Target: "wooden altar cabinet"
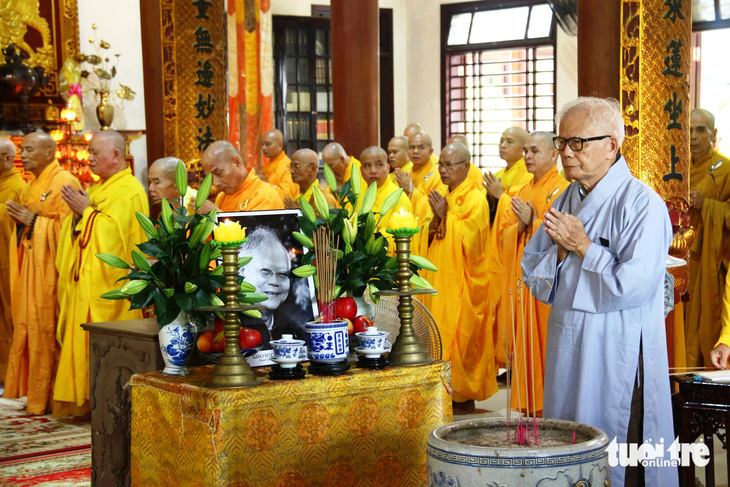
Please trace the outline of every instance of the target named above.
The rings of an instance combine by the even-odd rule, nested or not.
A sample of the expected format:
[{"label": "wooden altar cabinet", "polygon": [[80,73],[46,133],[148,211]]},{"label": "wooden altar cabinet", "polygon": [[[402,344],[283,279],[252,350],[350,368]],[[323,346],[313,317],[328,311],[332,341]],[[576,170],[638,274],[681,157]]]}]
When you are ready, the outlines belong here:
[{"label": "wooden altar cabinet", "polygon": [[410,486],[427,484],[426,451],[428,434],[435,428],[452,421],[449,362],[436,362],[425,366],[392,368],[376,371],[355,368],[340,377],[309,376],[299,381],[269,381],[263,368],[256,371],[262,383],[259,387],[234,389],[207,388],[203,385],[211,379],[213,366],[195,367],[187,377],[169,377],[157,372],[135,375],[130,380],[132,403],[131,461],[132,485],[220,485],[253,486],[282,485]]}]

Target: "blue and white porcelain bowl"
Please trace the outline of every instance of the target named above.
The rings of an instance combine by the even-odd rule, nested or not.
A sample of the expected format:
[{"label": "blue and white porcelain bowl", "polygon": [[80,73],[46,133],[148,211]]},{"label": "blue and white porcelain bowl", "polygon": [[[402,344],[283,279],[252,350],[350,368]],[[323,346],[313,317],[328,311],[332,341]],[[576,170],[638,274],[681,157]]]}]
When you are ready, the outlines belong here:
[{"label": "blue and white porcelain bowl", "polygon": [[370,327],[367,331],[355,333],[360,342],[360,349],[364,350],[381,352],[381,353],[385,351],[386,342],[389,332],[379,331],[374,327]]},{"label": "blue and white porcelain bowl", "polygon": [[314,362],[338,362],[347,359],[349,354],[349,347],[348,326],[346,320],[331,322],[307,322],[305,328],[307,336],[307,353],[310,360]]},{"label": "blue and white porcelain bowl", "polygon": [[296,364],[302,360],[301,353],[305,344],[304,340],[293,339],[293,335],[288,334],[284,334],[281,339],[271,341],[270,343],[274,352],[274,356],[272,360],[277,363],[283,368],[292,368],[296,366]]}]

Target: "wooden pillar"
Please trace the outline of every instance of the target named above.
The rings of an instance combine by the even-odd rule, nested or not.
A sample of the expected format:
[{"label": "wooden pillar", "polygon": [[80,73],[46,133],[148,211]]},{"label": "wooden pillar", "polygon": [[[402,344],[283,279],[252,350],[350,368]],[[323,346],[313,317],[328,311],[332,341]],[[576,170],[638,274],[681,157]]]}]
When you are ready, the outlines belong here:
[{"label": "wooden pillar", "polygon": [[620,54],[621,50],[620,39],[621,28],[620,19],[621,0],[581,0],[577,2],[578,22],[578,96],[587,96],[611,97],[619,99],[620,95]]},{"label": "wooden pillar", "polygon": [[378,0],[331,0],[331,32],[333,83],[334,136],[336,141],[342,144],[348,154],[358,157],[362,150],[371,145],[379,145],[378,126],[378,97],[379,75],[378,40]]}]

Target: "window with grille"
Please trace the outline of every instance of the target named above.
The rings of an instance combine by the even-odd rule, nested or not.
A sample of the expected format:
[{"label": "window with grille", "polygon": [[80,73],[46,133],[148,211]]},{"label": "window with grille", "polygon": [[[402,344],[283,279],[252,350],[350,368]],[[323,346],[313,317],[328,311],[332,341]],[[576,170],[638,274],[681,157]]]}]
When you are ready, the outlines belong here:
[{"label": "window with grille", "polygon": [[552,131],[555,112],[555,19],[550,6],[544,1],[514,1],[508,2],[486,1],[442,5],[442,48],[444,73],[442,90],[445,118],[443,140],[460,133],[467,136],[473,163],[482,168],[494,170],[504,167],[505,163],[499,157],[499,140],[503,131],[512,126],[520,126],[529,131]]}]

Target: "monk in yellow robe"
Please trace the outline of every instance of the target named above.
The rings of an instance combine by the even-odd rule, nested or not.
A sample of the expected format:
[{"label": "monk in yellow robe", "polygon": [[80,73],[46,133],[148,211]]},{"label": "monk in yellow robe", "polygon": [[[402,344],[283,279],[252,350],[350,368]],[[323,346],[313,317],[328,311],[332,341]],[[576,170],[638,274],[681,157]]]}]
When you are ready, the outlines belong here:
[{"label": "monk in yellow robe", "polygon": [[53,415],[62,415],[88,411],[89,387],[89,367],[88,334],[81,327],[81,323],[136,319],[143,317],[140,310],[129,310],[129,303],[125,300],[112,301],[101,298],[102,293],[118,288],[117,280],[125,275],[126,271],[108,266],[96,257],[96,253],[110,253],[131,262],[131,250],[146,239],[135,215],[137,211],[148,215],[148,204],[146,192],[127,165],[125,157],[126,145],[123,135],[110,130],[96,133],[89,143],[89,166],[101,181],[86,192],[67,184],[60,189],[62,197],[73,213],[64,220],[60,235],[56,262],[59,274],[58,289],[60,308],[57,337],[61,345],[61,354],[53,395]]},{"label": "monk in yellow robe", "polygon": [[[154,205],[164,198],[168,200],[171,205],[177,205],[180,197],[178,190],[176,181],[177,167],[181,160],[174,157],[165,157],[156,160],[149,166],[148,175],[148,187],[149,197],[152,205]],[[188,186],[184,197],[183,202],[189,213],[194,214],[197,191],[193,188]]]},{"label": "monk in yellow robe", "polygon": [[[345,183],[350,181],[351,176],[352,166],[355,165],[359,170],[360,162],[353,156],[349,156],[340,143],[333,142],[325,146],[322,152],[322,159],[323,163],[328,165],[332,170],[336,179],[338,187],[328,189],[333,193],[342,189]],[[364,191],[363,185],[360,186]]]},{"label": "monk in yellow robe", "polygon": [[[521,283],[522,275],[521,262],[523,249],[542,222],[543,215],[569,184],[557,171],[558,152],[553,145],[554,133],[536,132],[526,138],[524,157],[528,172],[533,176],[530,182],[521,188],[514,197],[502,195],[492,231],[497,235],[496,244],[488,255],[489,277],[489,298],[488,307],[491,313],[496,313],[495,354],[500,346],[499,356],[505,357],[505,344],[509,344],[514,358],[512,364],[512,408],[540,413],[542,409],[544,364],[547,323],[550,307],[531,297],[527,286]],[[528,393],[531,400],[527,405]]]},{"label": "monk in yellow robe", "polygon": [[9,252],[11,237],[15,232],[15,221],[6,211],[5,202],[11,200],[17,200],[25,184],[14,165],[14,160],[17,152],[15,144],[9,139],[2,137],[0,141],[0,378],[5,376],[13,333],[13,323],[11,313],[11,267],[17,266],[9,260]]},{"label": "monk in yellow robe", "polygon": [[492,332],[486,319],[487,312],[485,297],[488,291],[486,259],[489,228],[489,207],[480,187],[467,180],[470,157],[467,147],[456,142],[444,148],[440,155],[440,178],[448,186],[445,195],[436,190],[428,193],[433,216],[427,231],[429,241],[427,258],[438,268],[438,272],[425,272],[424,276],[440,293],[436,296],[427,296],[423,301],[434,316],[441,335],[443,360],[451,361],[454,414],[467,414],[474,411],[474,400],[483,400],[497,391]]},{"label": "monk in yellow robe", "polygon": [[730,218],[730,160],[713,149],[717,131],[714,125],[714,117],[709,111],[699,108],[692,111],[690,121],[690,150],[691,154],[690,177],[690,222],[697,232],[690,250],[690,299],[685,314],[685,342],[688,367],[708,366],[709,362],[709,352],[720,332],[721,302],[724,290],[725,276],[730,265],[730,228],[726,225]]},{"label": "monk in yellow robe", "polygon": [[412,170],[413,164],[409,159],[408,151],[409,149],[408,138],[404,136],[395,136],[389,141],[387,149],[389,163],[392,171],[389,176],[392,181],[397,184],[396,175],[400,172],[408,173]]},{"label": "monk in yellow robe", "polygon": [[319,160],[317,155],[312,149],[300,149],[292,155],[290,167],[292,180],[299,186],[298,194],[294,199],[286,197],[284,202],[287,209],[291,209],[300,208],[300,200],[304,199],[316,209],[314,202],[314,188],[317,187],[321,190],[329,206],[333,208],[337,208],[338,204],[333,194],[323,189],[320,184],[317,176],[319,165]]},{"label": "monk in yellow robe", "polygon": [[27,409],[30,414],[43,415],[51,410],[51,395],[60,353],[60,346],[56,338],[59,309],[57,290],[58,274],[56,267],[56,259],[62,222],[72,212],[61,196],[61,187],[68,185],[78,191],[81,187],[79,181],[69,172],[62,168],[55,159],[56,143],[48,134],[36,132],[24,137],[21,147],[21,157],[24,168],[33,176],[15,201],[7,201],[7,209],[21,233],[14,232],[11,240],[10,255],[13,263],[12,282],[13,319],[14,327],[5,384],[4,397],[13,398],[27,396]]},{"label": "monk in yellow robe", "polygon": [[[375,146],[371,146],[362,151],[360,156],[362,176],[368,187],[372,184],[377,184],[376,198],[372,208],[373,212],[380,215],[377,225],[377,229],[384,229],[388,228],[391,214],[399,212],[402,207],[407,213],[413,213],[411,203],[404,191],[394,206],[384,215],[380,214],[383,204],[388,197],[399,189],[398,185],[391,180],[388,176],[390,171],[389,160],[386,153],[382,148]],[[390,234],[385,233],[389,243],[389,253],[395,256],[395,244]]]},{"label": "monk in yellow robe", "polygon": [[212,183],[219,191],[214,204],[207,200],[198,211],[202,213],[207,213],[214,209],[222,212],[272,210],[284,209],[283,200],[270,184],[261,180],[253,170],[249,171],[246,167],[237,149],[229,141],[215,141],[205,151],[201,159],[201,165],[205,174],[212,174]]},{"label": "monk in yellow robe", "polygon": [[[484,179],[484,174],[480,168],[474,164],[471,164],[469,172],[467,177],[471,181],[477,184],[482,188],[482,192],[486,195],[486,189],[483,185]],[[455,134],[448,138],[447,144],[460,143],[466,147],[469,148],[468,138],[462,134]]]},{"label": "monk in yellow robe", "polygon": [[263,134],[262,139],[262,149],[264,156],[269,160],[264,162],[261,172],[257,174],[261,180],[269,183],[276,191],[280,196],[283,202],[285,197],[294,198],[299,194],[299,187],[293,182],[289,168],[290,160],[283,149],[284,141],[282,132],[277,129],[272,129]]},{"label": "monk in yellow robe", "polygon": [[[504,131],[500,139],[499,150],[499,156],[506,162],[506,167],[500,170],[495,174],[488,172],[483,175],[484,185],[490,198],[491,209],[496,212],[497,201],[503,193],[507,192],[508,196],[514,196],[520,188],[529,182],[533,178],[526,170],[523,154],[523,148],[528,132],[519,127],[511,127]],[[495,218],[493,212],[491,220]]]},{"label": "monk in yellow robe", "polygon": [[730,272],[726,276],[721,314],[721,333],[715,347],[709,354],[711,365],[720,369],[728,369],[728,358],[730,358]]}]

